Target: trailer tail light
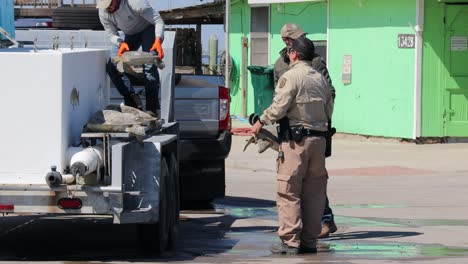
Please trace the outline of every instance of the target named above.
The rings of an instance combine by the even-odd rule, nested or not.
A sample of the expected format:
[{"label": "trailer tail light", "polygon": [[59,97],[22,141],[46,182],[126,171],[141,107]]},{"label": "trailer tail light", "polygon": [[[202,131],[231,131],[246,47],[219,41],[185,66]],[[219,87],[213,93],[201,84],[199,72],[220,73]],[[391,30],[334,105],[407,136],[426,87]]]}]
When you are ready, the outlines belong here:
[{"label": "trailer tail light", "polygon": [[229,130],[231,129],[231,125],[229,112],[230,108],[230,91],[228,88],[219,86],[219,130],[222,131]]},{"label": "trailer tail light", "polygon": [[12,204],[0,204],[0,213],[10,213],[14,212],[14,205]]},{"label": "trailer tail light", "polygon": [[61,209],[81,209],[82,205],[82,201],[80,199],[76,198],[63,198],[58,201],[57,206]]}]

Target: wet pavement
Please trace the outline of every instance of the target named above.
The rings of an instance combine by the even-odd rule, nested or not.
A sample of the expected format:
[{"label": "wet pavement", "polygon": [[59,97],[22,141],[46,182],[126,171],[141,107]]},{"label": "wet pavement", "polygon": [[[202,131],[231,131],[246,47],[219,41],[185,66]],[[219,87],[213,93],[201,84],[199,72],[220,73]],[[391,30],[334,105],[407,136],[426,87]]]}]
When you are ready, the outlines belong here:
[{"label": "wet pavement", "polygon": [[[451,260],[456,260],[461,257],[468,261],[468,247],[450,247],[435,243],[420,243],[396,242],[399,238],[425,236],[423,232],[411,231],[427,227],[459,226],[466,228],[468,224],[468,220],[432,219],[406,219],[384,218],[361,218],[338,215],[335,219],[339,226],[339,231],[328,238],[320,240],[317,255],[304,255],[296,257],[282,257],[274,256],[267,250],[270,244],[279,242],[276,233],[276,227],[277,213],[274,204],[270,206],[261,205],[269,202],[250,199],[250,206],[245,198],[229,197],[215,204],[215,212],[219,213],[223,212],[224,221],[216,217],[197,218],[197,221],[209,226],[216,222],[226,229],[223,237],[218,240],[218,251],[224,247],[224,252],[216,252],[232,260],[238,257],[233,263],[243,260],[255,259],[255,263],[259,262],[263,263],[278,258],[290,261],[302,259],[307,262],[290,262],[294,263],[307,263],[317,261],[335,263],[358,263],[363,260],[409,261],[413,262],[442,261],[438,263],[447,263]],[[373,204],[369,205],[348,205],[334,206],[334,208],[344,207],[349,208],[355,207],[375,209],[392,208],[401,206]],[[198,245],[189,252],[203,252]],[[235,200],[244,205],[235,205]],[[238,224],[232,227],[236,221],[243,222]],[[209,253],[205,256],[216,257]]]},{"label": "wet pavement", "polygon": [[[336,216],[335,220],[339,226],[339,231],[326,239],[319,240],[318,254],[289,257],[273,256],[268,249],[269,245],[280,242],[276,235],[277,223],[277,213],[275,203],[270,200],[240,197],[227,197],[216,201],[211,209],[194,212],[183,212],[181,220],[180,239],[175,251],[169,252],[161,257],[145,256],[139,250],[136,235],[132,226],[114,226],[108,218],[96,219],[85,217],[47,217],[31,216],[27,217],[7,216],[0,219],[2,228],[0,236],[0,260],[28,262],[46,261],[73,262],[102,261],[115,263],[126,262],[180,262],[203,263],[362,263],[366,260],[383,261],[414,262],[441,261],[436,263],[445,263],[462,258],[468,261],[468,247],[457,247],[425,242],[422,237],[420,243],[398,242],[399,239],[424,236],[423,228],[440,227],[468,227],[468,220],[444,219],[412,219]],[[372,204],[368,205],[335,205],[333,209],[346,208],[364,208],[372,210],[402,207],[397,205]]]},{"label": "wet pavement", "polygon": [[[184,211],[181,216],[179,241],[175,250],[158,257],[142,254],[139,247],[134,226],[126,225],[121,226],[111,225],[110,218],[68,217],[53,216],[49,217],[30,216],[20,217],[11,215],[0,218],[0,261],[7,263],[13,262],[30,263],[54,262],[61,263],[162,263],[284,263],[288,264],[317,263],[468,263],[468,196],[465,191],[468,184],[468,167],[460,151],[466,152],[464,144],[422,146],[424,151],[416,145],[392,143],[375,143],[339,141],[335,143],[335,156],[327,162],[330,169],[328,194],[339,230],[328,238],[319,241],[318,254],[284,257],[271,255],[268,249],[271,244],[279,242],[276,232],[278,223],[275,199],[275,177],[271,166],[274,161],[274,153],[257,154],[254,149],[242,153],[243,142],[241,138],[234,138],[233,150],[227,164],[227,197],[215,201],[210,208],[194,211]],[[443,162],[439,160],[441,156],[445,158]]]}]

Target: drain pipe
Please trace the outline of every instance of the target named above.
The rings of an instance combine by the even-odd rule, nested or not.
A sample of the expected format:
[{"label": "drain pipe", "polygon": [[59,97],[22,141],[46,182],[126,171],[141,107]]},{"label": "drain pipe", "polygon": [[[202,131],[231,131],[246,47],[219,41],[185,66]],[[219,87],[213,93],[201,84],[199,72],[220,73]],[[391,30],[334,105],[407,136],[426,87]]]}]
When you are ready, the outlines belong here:
[{"label": "drain pipe", "polygon": [[229,35],[230,19],[231,2],[230,0],[226,0],[225,3],[226,4],[225,11],[225,55],[225,86],[226,88],[230,88],[230,72],[229,67],[231,66],[230,63],[230,42],[229,44],[230,39]]},{"label": "drain pipe", "polygon": [[422,62],[423,42],[424,20],[424,0],[416,0],[416,26],[412,27],[415,32],[415,39],[416,37],[415,46],[415,64],[414,97],[414,102],[413,117],[414,121],[413,128],[413,139],[421,138],[421,130],[422,118],[421,114],[422,110],[421,108],[422,84]]},{"label": "drain pipe", "polygon": [[57,169],[57,167],[56,166],[52,166],[50,172],[48,172],[45,179],[47,183],[50,187],[54,187],[58,186],[62,184],[67,184],[65,185],[71,184],[75,181],[75,177],[73,175],[67,174],[63,175],[55,169]]},{"label": "drain pipe", "polygon": [[242,117],[247,117],[247,85],[248,87],[247,80],[247,68],[248,58],[247,60],[248,52],[248,38],[246,37],[242,37],[241,40],[242,40],[241,45],[242,45],[241,50],[242,48],[241,63],[241,83],[242,99],[241,103],[242,109]]}]

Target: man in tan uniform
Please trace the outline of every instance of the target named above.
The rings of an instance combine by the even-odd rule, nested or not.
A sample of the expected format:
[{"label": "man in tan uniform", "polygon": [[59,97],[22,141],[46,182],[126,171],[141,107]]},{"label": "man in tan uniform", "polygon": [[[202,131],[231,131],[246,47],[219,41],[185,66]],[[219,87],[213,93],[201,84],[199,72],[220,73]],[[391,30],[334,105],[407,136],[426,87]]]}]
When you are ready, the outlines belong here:
[{"label": "man in tan uniform", "polygon": [[[276,61],[274,65],[274,79],[275,87],[280,77],[289,69],[289,63],[290,65],[289,57],[287,53],[287,50],[291,45],[294,40],[301,37],[305,37],[307,35],[297,24],[293,23],[288,23],[282,26],[280,33],[283,41],[286,46],[279,52],[280,56]],[[314,49],[314,54],[312,60],[311,60],[313,68],[324,76],[328,82],[332,91],[333,96],[335,99],[335,89],[333,85],[327,68],[323,59],[319,54],[315,53],[315,46]]]},{"label": "man in tan uniform", "polygon": [[324,208],[328,175],[325,165],[325,133],[327,129],[327,121],[331,118],[333,110],[333,99],[328,83],[324,77],[312,68],[310,61],[313,55],[311,51],[312,41],[306,38],[295,39],[288,52],[292,68],[279,79],[272,105],[267,108],[257,122],[252,127],[252,134],[258,134],[263,125],[272,124],[286,116],[289,120],[288,134],[282,141],[280,153],[277,160],[277,202],[279,218],[279,236],[282,241],[279,245],[273,245],[270,249],[272,253],[281,254],[316,253],[316,241],[321,229],[321,219]]},{"label": "man in tan uniform", "polygon": [[[280,56],[274,64],[274,76],[275,86],[282,75],[290,69],[289,65],[290,61],[286,50],[291,47],[293,40],[307,35],[296,23],[286,23],[282,28],[280,32],[282,39],[286,46],[285,48],[280,51]],[[329,234],[337,231],[337,227],[334,221],[333,211],[329,205],[328,195],[326,197],[325,207],[322,218],[322,229],[319,238],[324,238],[329,236]],[[327,68],[321,56],[316,53],[314,48],[314,54],[311,63],[312,67],[326,78],[332,93],[333,98],[335,98],[335,90]],[[331,138],[330,143],[331,145]]]}]

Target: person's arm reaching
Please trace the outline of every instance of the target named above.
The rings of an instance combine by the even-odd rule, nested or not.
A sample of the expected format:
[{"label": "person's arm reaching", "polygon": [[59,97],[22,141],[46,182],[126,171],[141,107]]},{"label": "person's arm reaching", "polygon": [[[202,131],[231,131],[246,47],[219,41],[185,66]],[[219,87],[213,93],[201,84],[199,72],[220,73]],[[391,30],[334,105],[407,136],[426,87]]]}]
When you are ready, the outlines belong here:
[{"label": "person's arm reaching", "polygon": [[135,11],[142,17],[149,22],[155,26],[155,40],[153,45],[150,51],[156,51],[158,54],[160,59],[164,59],[164,52],[162,48],[162,43],[164,39],[164,28],[165,24],[158,11],[151,6],[146,0],[140,0],[140,2],[137,6]]},{"label": "person's arm reaching", "polygon": [[99,17],[100,21],[103,26],[106,33],[106,35],[113,45],[120,46],[120,43],[124,41],[119,35],[117,26],[111,21],[107,18],[107,14],[105,10],[100,8],[99,13]]}]

